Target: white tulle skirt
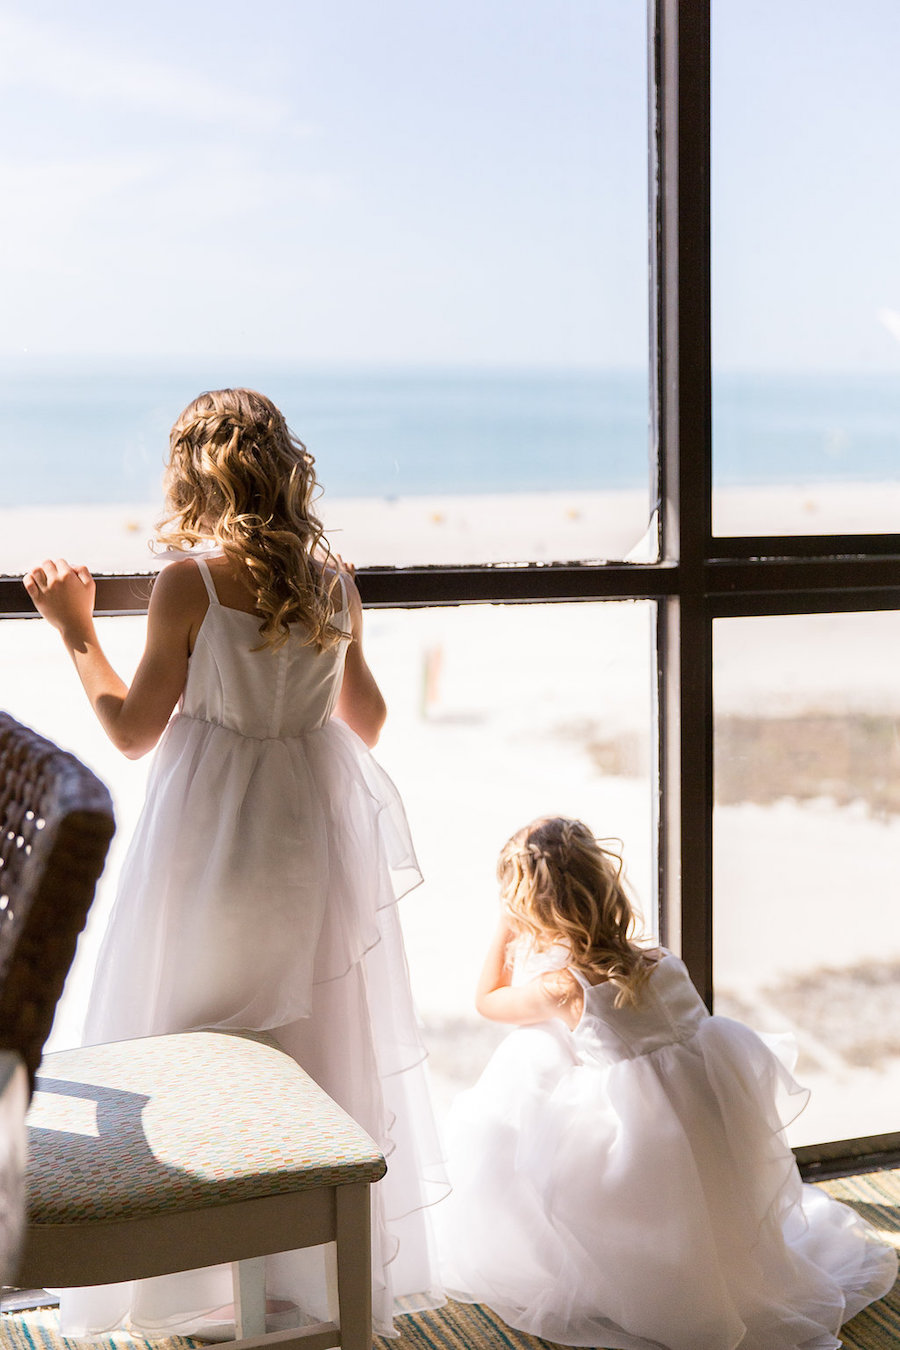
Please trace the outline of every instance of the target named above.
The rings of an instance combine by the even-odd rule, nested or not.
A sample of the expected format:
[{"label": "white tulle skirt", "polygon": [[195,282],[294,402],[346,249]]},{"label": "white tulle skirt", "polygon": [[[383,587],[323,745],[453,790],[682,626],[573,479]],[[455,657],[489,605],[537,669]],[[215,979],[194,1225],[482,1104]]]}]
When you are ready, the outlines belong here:
[{"label": "white tulle skirt", "polygon": [[[404,1310],[438,1305],[443,1299],[428,1209],[448,1191],[428,1087],[424,1052],[412,1000],[396,901],[421,880],[401,801],[391,781],[352,732],[337,720],[300,738],[260,741],[188,716],[171,723],[151,771],[146,803],[121,874],[118,895],[99,960],[83,1036],[86,1044],[205,1027],[265,1030],[376,1140],[388,1160],[388,1174],[373,1190],[373,1313],[377,1331],[390,1335],[396,1298],[404,1299]],[[230,1266],[124,1284],[63,1292],[60,1317],[65,1335],[97,1334],[123,1324],[146,1335],[214,1331],[218,1319],[226,1335],[232,1294]],[[327,1248],[267,1258],[267,1293],[280,1304],[296,1305],[307,1319],[328,1319],[335,1313]]]},{"label": "white tulle skirt", "polygon": [[500,1046],[476,1086],[456,1099],[446,1134],[453,1194],[435,1215],[448,1294],[491,1306],[509,1325],[563,1344],[633,1350],[832,1350],[841,1344],[835,1333],[843,1321],[891,1288],[897,1269],[897,1256],[854,1211],[801,1181],[781,1128],[804,1105],[806,1096],[760,1038],[741,1025],[716,1016],[705,1021],[691,1040],[607,1065],[579,1062],[571,1035],[558,1023],[516,1030]]}]

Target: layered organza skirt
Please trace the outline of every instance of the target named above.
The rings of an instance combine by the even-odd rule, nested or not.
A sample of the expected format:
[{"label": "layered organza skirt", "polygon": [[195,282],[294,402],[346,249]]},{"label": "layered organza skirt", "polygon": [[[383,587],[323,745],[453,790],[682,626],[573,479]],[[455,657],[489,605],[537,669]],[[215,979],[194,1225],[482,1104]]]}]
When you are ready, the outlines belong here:
[{"label": "layered organza skirt", "polygon": [[782,1131],[805,1103],[805,1095],[766,1044],[745,1026],[716,1016],[705,1019],[691,1038],[619,1061],[585,1063],[576,1056],[574,1037],[557,1022],[515,1031],[501,1044],[476,1086],[456,1099],[446,1134],[453,1194],[435,1214],[447,1293],[492,1307],[511,1326],[564,1344],[634,1350],[834,1350],[839,1325],[890,1288],[897,1271],[897,1255],[854,1211],[801,1181]]},{"label": "layered organza skirt", "polygon": [[[404,951],[396,901],[421,880],[401,801],[393,784],[356,736],[338,720],[291,739],[253,739],[213,723],[180,714],[169,726],[150,773],[146,803],[121,874],[117,899],[100,956],[85,1026],[85,1044],[206,1027],[265,1030],[377,1141],[388,1161],[388,1174],[373,1190],[373,1310],[377,1331],[391,1335],[395,1299],[403,1298],[405,1308],[433,1306],[443,1300],[428,1210],[447,1190]],[[218,1320],[227,1336],[232,1291],[229,1267],[93,1289],[65,1291],[60,1304],[66,1334],[96,1333],[123,1324],[145,1334],[215,1332]],[[334,1313],[326,1249],[268,1258],[267,1293],[280,1305],[296,1305],[306,1319],[328,1318]]]}]

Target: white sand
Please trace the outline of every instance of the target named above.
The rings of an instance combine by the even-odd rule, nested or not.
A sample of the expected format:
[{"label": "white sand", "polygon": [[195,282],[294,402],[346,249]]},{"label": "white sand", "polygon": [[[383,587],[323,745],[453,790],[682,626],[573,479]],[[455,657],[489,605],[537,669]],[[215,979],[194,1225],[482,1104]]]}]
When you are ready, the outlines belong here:
[{"label": "white sand", "polygon": [[[633,548],[640,548],[650,520],[646,494],[635,491],[610,493],[555,493],[468,497],[446,496],[373,499],[323,499],[319,508],[333,548],[360,567],[380,564],[407,566],[423,562],[447,564],[477,562],[544,561],[625,557]],[[148,544],[160,513],[157,503],[90,507],[7,508],[0,513],[0,571],[16,575],[46,555],[88,560],[94,571],[146,571],[153,563]]]},{"label": "white sand", "polygon": [[[573,490],[533,493],[350,499],[323,497],[319,509],[334,547],[358,566],[588,560],[652,561],[649,530],[651,510],[644,491],[581,492]],[[72,561],[85,560],[97,572],[145,571],[153,564],[148,544],[160,513],[159,503],[129,505],[24,507],[0,509],[0,574],[19,574],[43,556],[66,556]],[[850,532],[894,529],[900,519],[900,483],[878,484],[825,484],[719,490],[714,496],[714,529],[718,534]]]},{"label": "white sand", "polygon": [[[478,1040],[469,997],[495,913],[493,865],[505,835],[537,813],[557,811],[584,816],[600,832],[625,839],[631,879],[646,911],[652,911],[653,817],[648,761],[652,705],[652,605],[600,604],[557,606],[478,606],[422,611],[371,611],[367,617],[367,651],[392,710],[378,753],[406,800],[427,883],[402,904],[413,982],[425,1023],[435,1039],[440,1099],[475,1072],[492,1039]],[[862,804],[841,809],[825,798],[807,804],[741,805],[718,809],[716,838],[717,980],[767,1012],[765,988],[782,975],[900,957],[900,918],[896,879],[900,821],[873,821]],[[498,557],[534,557],[542,537],[551,557],[624,553],[636,541],[641,504],[631,493],[585,498],[550,494],[533,498],[334,503],[335,545],[357,563],[483,560],[485,537]],[[870,711],[900,715],[900,615],[875,614],[723,621],[716,628],[717,709],[736,712]],[[0,625],[2,706],[81,755],[113,788],[120,823],[114,853],[53,1034],[56,1047],[76,1038],[96,949],[109,908],[116,872],[142,796],[147,763],[130,764],[116,755],[94,723],[55,635],[44,623],[25,621]],[[154,517],[105,507],[91,512],[0,512],[0,546],[7,569],[60,553],[87,559],[97,570],[134,568]],[[794,1133],[796,1140],[895,1129],[900,1059],[878,1072],[850,1068],[819,1045],[813,1106]],[[143,619],[102,623],[112,659],[126,677],[139,656]],[[593,742],[625,743],[636,762],[610,773],[589,750]],[[463,1041],[462,1068],[447,1066],[445,1036],[457,1024],[465,1028]],[[619,524],[618,550],[597,546]]]},{"label": "white sand", "polygon": [[713,532],[718,535],[848,533],[896,532],[900,521],[900,481],[882,483],[847,483],[786,485],[775,489],[763,486],[721,489],[713,494]]}]

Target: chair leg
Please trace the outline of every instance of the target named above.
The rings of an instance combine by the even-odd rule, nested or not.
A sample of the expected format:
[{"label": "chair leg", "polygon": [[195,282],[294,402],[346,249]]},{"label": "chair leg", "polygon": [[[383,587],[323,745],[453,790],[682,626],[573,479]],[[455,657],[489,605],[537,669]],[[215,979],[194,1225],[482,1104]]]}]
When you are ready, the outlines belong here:
[{"label": "chair leg", "polygon": [[235,1338],[239,1340],[243,1338],[266,1335],[266,1280],[265,1257],[258,1257],[232,1263],[235,1318]]},{"label": "chair leg", "polygon": [[342,1350],[372,1350],[372,1287],[370,1209],[370,1187],[368,1183],[356,1183],[336,1187],[336,1205],[338,1300]]}]

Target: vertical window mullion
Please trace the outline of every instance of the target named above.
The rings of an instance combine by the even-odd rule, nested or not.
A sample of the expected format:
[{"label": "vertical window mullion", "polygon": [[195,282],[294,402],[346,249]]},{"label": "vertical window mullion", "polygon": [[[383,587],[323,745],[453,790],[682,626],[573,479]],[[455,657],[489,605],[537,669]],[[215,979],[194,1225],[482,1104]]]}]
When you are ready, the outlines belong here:
[{"label": "vertical window mullion", "polygon": [[712,1004],[712,653],[711,616],[705,594],[706,566],[711,543],[710,155],[710,17],[708,0],[657,0],[653,17],[655,39],[657,187],[653,234],[656,242],[657,351],[661,500],[661,538],[664,559],[678,561],[678,594],[662,603],[658,633],[660,737],[660,893],[662,933],[678,948],[707,1004]]}]

